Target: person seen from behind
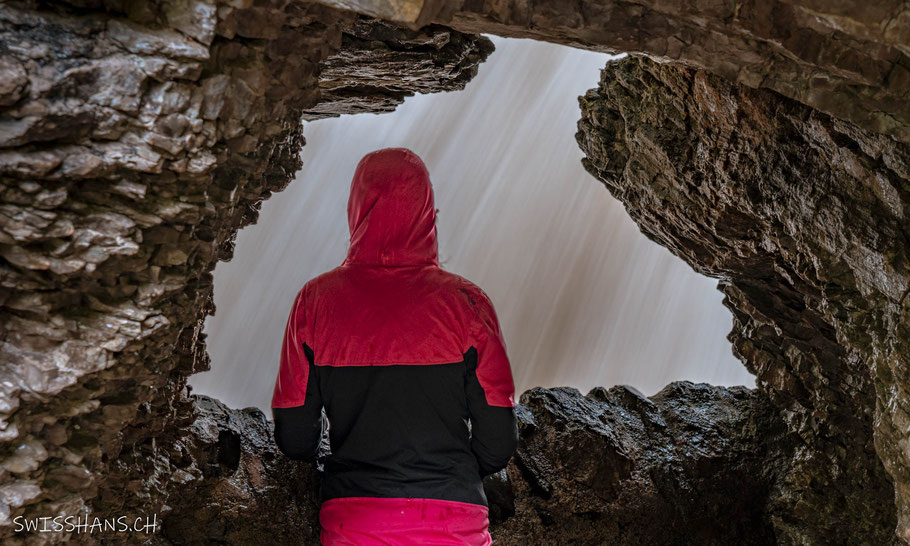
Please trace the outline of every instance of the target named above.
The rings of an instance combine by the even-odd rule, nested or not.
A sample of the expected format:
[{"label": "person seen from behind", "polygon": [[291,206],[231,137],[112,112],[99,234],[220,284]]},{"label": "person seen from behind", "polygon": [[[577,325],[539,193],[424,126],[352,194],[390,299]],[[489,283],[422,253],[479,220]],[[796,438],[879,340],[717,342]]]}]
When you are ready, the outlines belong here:
[{"label": "person seen from behind", "polygon": [[293,460],[315,461],[321,437],[328,427],[331,454],[326,457],[320,495],[321,542],[325,545],[491,544],[487,501],[481,479],[504,468],[516,449],[518,438],[513,379],[500,326],[489,297],[475,284],[438,266],[436,212],[430,177],[422,160],[407,148],[386,148],[364,155],[354,172],[347,209],[351,240],[345,261],[337,267],[306,282],[295,297],[287,322],[271,405],[278,448]]}]

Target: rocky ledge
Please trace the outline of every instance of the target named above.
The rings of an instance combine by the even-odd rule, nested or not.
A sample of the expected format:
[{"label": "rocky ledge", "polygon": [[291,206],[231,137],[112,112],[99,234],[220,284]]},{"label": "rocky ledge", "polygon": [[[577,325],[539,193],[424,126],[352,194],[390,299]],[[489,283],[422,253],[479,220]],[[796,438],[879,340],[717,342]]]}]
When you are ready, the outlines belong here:
[{"label": "rocky ledge", "polygon": [[491,40],[481,36],[460,33],[438,25],[431,25],[416,31],[408,31],[387,22],[361,16],[343,29],[341,48],[322,62],[319,75],[320,101],[304,112],[304,119],[312,120],[348,114],[392,112],[408,96],[418,93],[429,93],[461,89],[476,75],[478,67],[494,49]]},{"label": "rocky ledge", "polygon": [[604,52],[637,54],[707,71],[752,88],[767,88],[867,129],[910,143],[910,101],[905,100],[910,88],[910,11],[903,0],[879,0],[875,2],[848,2],[825,0],[748,0],[735,2],[655,0],[537,0],[532,2],[489,0],[317,0],[327,5],[344,7],[381,18],[421,25],[432,22],[468,33],[488,33],[504,36],[535,39]]},{"label": "rocky ledge", "polygon": [[[572,388],[534,389],[522,394],[519,407],[520,439],[517,455],[505,470],[486,479],[494,540],[502,545],[635,543],[642,544],[774,544],[774,528],[768,507],[781,492],[778,485],[793,457],[794,445],[771,404],[754,390],[677,381],[649,399],[630,387],[596,388],[585,396]],[[321,466],[291,461],[278,452],[271,437],[271,424],[259,409],[231,410],[209,397],[192,395],[198,417],[182,436],[188,448],[186,453],[205,474],[175,500],[162,524],[161,543],[186,544],[217,543],[248,544],[267,533],[272,544],[318,544],[318,484]],[[325,436],[320,461],[329,450]]]}]

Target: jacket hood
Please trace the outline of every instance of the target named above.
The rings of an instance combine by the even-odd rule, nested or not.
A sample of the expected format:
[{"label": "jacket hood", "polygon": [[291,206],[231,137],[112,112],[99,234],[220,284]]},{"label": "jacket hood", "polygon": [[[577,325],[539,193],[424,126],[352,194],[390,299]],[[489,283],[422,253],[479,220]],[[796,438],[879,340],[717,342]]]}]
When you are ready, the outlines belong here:
[{"label": "jacket hood", "polygon": [[405,148],[385,148],[367,154],[360,160],[354,174],[347,208],[350,233],[350,245],[345,263],[365,263],[381,265],[397,265],[438,264],[436,214],[433,192],[426,166],[414,152]]}]

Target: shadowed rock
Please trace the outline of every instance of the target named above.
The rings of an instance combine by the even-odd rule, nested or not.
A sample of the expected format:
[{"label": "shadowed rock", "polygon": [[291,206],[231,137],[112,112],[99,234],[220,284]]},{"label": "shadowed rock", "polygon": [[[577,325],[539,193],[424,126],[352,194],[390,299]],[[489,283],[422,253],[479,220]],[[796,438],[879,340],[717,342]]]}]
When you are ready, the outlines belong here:
[{"label": "shadowed rock", "polygon": [[[572,388],[532,389],[521,396],[519,450],[507,469],[485,480],[496,544],[580,543],[774,544],[774,534],[766,509],[767,498],[789,462],[793,444],[783,435],[784,426],[766,400],[751,389],[676,382],[649,399],[629,387],[596,388],[585,397]],[[205,475],[182,491],[163,523],[162,536],[178,544],[222,542],[245,545],[267,532],[271,544],[318,543],[318,482],[321,466],[291,461],[278,452],[271,438],[271,425],[257,409],[232,410],[205,396],[193,396],[200,417],[182,436],[187,455]],[[319,461],[326,457],[328,444],[324,440]]]},{"label": "shadowed rock", "polygon": [[750,87],[768,88],[825,112],[853,122],[866,129],[910,142],[910,58],[910,13],[902,0],[887,0],[876,2],[835,2],[823,0],[755,0],[732,2],[684,2],[657,0],[616,1],[612,0],[505,2],[494,0],[361,0],[355,1],[319,0],[325,4],[352,9],[381,18],[422,25],[432,21],[468,33],[489,33],[504,36],[535,39],[611,53],[626,52],[700,68]]},{"label": "shadowed rock", "polygon": [[786,543],[888,543],[894,540],[896,489],[899,538],[910,540],[907,451],[908,365],[908,236],[905,216],[910,198],[910,146],[829,116],[767,90],[753,90],[705,73],[632,58],[606,65],[600,85],[580,99],[582,113],[577,140],[587,156],[583,165],[622,201],[645,235],[668,248],[702,273],[717,278],[736,320],[730,338],[736,353],[758,378],[759,389],[776,407],[800,446],[771,506],[777,537]]},{"label": "shadowed rock", "polygon": [[[320,63],[342,47],[342,28],[356,28],[355,16],[316,4],[261,1],[226,5],[194,0],[189,2],[141,2],[5,3],[0,6],[0,328],[0,541],[15,543],[30,537],[13,533],[13,517],[156,514],[166,518],[172,494],[188,489],[205,474],[188,456],[182,431],[196,419],[185,388],[187,375],[209,369],[202,328],[205,316],[213,312],[211,272],[218,260],[230,260],[237,230],[256,221],[261,201],[286,186],[300,167],[301,116],[320,102]],[[443,76],[393,88],[401,97],[411,89],[429,92],[463,86],[489,51],[489,42],[448,31],[398,33],[388,28],[380,33],[420,44],[403,57],[383,41],[356,44],[361,73],[370,73],[370,62],[386,66],[402,62],[438,67]],[[30,540],[64,541],[70,533],[45,533]],[[361,108],[389,109],[389,104],[363,100]],[[236,441],[230,434],[218,440],[227,447]],[[228,457],[221,462],[229,467],[243,462]],[[332,81],[346,88],[338,73]]]},{"label": "shadowed rock", "polygon": [[555,544],[774,544],[774,534],[766,504],[778,478],[785,472],[792,443],[783,436],[784,426],[765,399],[746,387],[727,388],[676,381],[649,399],[630,387],[596,388],[585,397],[572,388],[532,389],[521,395],[521,438],[518,452],[507,470],[514,497],[514,515],[494,527],[494,538],[498,544],[535,544],[543,540]]},{"label": "shadowed rock", "polygon": [[485,60],[494,48],[490,40],[481,36],[463,34],[434,24],[416,32],[377,20],[359,17],[354,23],[344,29],[342,36],[342,48],[322,63],[319,79],[321,97],[318,104],[306,110],[304,118],[310,120],[347,114],[391,112],[408,96],[418,93],[430,93],[461,89],[476,75],[479,64]]},{"label": "shadowed rock", "polygon": [[318,509],[318,472],[313,466],[288,459],[278,450],[273,438],[273,425],[258,408],[230,409],[217,400],[201,395],[192,395],[198,417],[182,438],[186,446],[186,456],[195,458],[195,466],[202,471],[202,478],[191,482],[172,499],[168,515],[163,519],[160,536],[162,544],[258,544],[267,536],[270,544],[319,544]]}]

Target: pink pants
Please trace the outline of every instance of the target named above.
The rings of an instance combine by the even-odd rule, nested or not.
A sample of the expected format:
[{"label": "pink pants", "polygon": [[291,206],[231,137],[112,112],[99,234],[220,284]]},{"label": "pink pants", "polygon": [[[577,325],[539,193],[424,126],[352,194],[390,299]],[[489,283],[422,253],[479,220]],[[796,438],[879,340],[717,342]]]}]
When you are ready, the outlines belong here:
[{"label": "pink pants", "polygon": [[338,546],[347,545],[366,546],[455,545],[488,546],[493,544],[489,533],[488,509],[484,506],[461,502],[431,499],[399,498],[346,497],[326,500],[320,509],[321,541],[324,546]]}]

